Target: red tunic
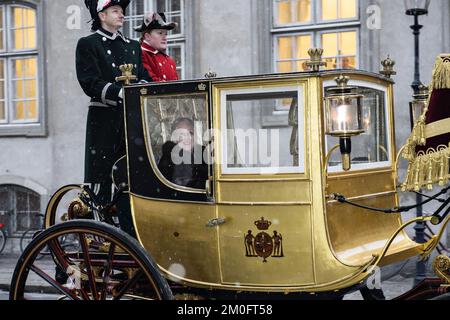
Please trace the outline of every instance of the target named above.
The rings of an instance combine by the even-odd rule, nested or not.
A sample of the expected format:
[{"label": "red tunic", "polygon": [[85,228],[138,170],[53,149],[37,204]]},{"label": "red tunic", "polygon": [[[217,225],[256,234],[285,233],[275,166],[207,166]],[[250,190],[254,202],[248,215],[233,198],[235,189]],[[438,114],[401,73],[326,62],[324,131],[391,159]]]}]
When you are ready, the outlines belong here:
[{"label": "red tunic", "polygon": [[173,81],[179,79],[178,75],[176,71],[176,64],[174,60],[169,56],[164,53],[159,51],[155,49],[146,43],[144,41],[141,45],[142,53],[142,59],[144,67],[147,69],[154,82]]}]

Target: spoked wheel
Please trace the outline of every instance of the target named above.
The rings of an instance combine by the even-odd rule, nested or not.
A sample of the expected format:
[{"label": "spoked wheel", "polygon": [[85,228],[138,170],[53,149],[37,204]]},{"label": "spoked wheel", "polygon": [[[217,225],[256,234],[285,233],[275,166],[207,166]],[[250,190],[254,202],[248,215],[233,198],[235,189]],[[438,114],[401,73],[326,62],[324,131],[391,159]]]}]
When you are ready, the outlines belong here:
[{"label": "spoked wheel", "polygon": [[[11,284],[10,295],[10,300],[23,300],[33,299],[35,291],[54,293],[50,297],[57,299],[84,300],[108,300],[131,299],[154,300],[173,299],[170,287],[160,273],[154,262],[136,240],[121,230],[104,223],[87,220],[77,220],[58,224],[44,231],[33,239],[20,258],[14,272]],[[36,259],[39,254],[47,246],[50,250],[53,258]]]},{"label": "spoked wheel", "polygon": [[[22,236],[20,240],[20,248],[21,252],[24,252],[25,248],[30,244],[33,238],[37,236],[42,230],[36,230],[28,229]],[[50,256],[50,252],[47,246],[41,250],[36,259],[39,260],[45,257],[46,256]]]},{"label": "spoked wheel", "polygon": [[20,241],[20,249],[22,253],[24,250],[28,245],[31,241],[36,230],[30,230],[32,229],[28,230],[21,236]]}]

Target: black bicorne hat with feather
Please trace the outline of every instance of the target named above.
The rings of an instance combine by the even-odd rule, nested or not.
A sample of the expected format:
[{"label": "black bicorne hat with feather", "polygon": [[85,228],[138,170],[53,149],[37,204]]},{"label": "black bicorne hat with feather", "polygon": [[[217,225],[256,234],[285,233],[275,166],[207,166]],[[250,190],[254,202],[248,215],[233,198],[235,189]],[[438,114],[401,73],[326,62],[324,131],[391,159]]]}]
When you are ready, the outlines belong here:
[{"label": "black bicorne hat with feather", "polygon": [[144,15],[144,18],[141,25],[133,29],[137,32],[148,32],[155,29],[160,29],[171,30],[177,27],[177,23],[173,22],[168,23],[166,20],[166,17],[164,13],[148,13]]},{"label": "black bicorne hat with feather", "polygon": [[85,4],[89,11],[92,19],[92,25],[91,29],[94,31],[98,29],[101,25],[99,17],[98,18],[98,13],[112,6],[119,5],[123,8],[124,14],[130,2],[130,0],[85,0]]}]

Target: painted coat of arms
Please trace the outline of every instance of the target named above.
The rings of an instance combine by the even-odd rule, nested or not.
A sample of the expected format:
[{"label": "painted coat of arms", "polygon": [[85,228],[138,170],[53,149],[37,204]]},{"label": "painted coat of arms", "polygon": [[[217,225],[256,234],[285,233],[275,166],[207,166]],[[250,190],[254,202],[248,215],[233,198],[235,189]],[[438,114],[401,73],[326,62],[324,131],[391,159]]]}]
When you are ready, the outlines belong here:
[{"label": "painted coat of arms", "polygon": [[268,257],[273,257],[277,258],[284,257],[282,244],[283,240],[282,235],[278,232],[274,230],[272,235],[266,232],[272,224],[270,220],[265,220],[263,216],[261,219],[254,222],[255,226],[257,227],[260,232],[254,236],[252,230],[248,230],[247,234],[244,237],[244,241],[246,252],[246,257],[259,257],[263,258],[263,262],[266,263]]}]

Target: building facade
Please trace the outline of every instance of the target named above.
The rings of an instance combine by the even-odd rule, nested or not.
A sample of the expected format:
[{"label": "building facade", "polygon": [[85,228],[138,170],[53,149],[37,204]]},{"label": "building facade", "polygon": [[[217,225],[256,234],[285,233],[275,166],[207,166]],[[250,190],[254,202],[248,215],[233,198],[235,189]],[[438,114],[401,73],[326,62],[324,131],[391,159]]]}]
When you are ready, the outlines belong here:
[{"label": "building facade", "polygon": [[[132,0],[123,32],[129,37],[138,38],[132,28],[140,23],[144,12],[154,11],[166,12],[169,20],[178,22],[178,27],[170,33],[169,53],[176,58],[179,76],[184,79],[201,78],[207,71],[214,71],[219,76],[227,76],[298,71],[304,70],[309,47],[323,47],[326,68],[357,68],[375,72],[380,71],[380,61],[388,55],[397,62],[395,101],[396,109],[397,145],[401,145],[409,135],[408,103],[411,99],[414,57],[412,32],[410,28],[412,17],[406,16],[402,0],[150,0]],[[89,99],[84,94],[78,84],[75,72],[75,48],[79,38],[90,33],[90,17],[83,0],[0,0],[0,223],[6,223],[9,236],[18,237],[25,230],[40,223],[35,214],[43,211],[51,194],[64,184],[81,183],[83,178],[85,126]],[[423,26],[421,40],[421,66],[422,82],[430,82],[432,67],[437,54],[450,51],[450,0],[432,0],[429,15],[419,18]]]}]

